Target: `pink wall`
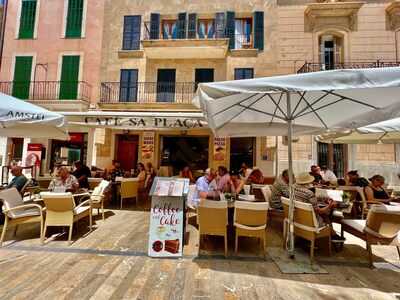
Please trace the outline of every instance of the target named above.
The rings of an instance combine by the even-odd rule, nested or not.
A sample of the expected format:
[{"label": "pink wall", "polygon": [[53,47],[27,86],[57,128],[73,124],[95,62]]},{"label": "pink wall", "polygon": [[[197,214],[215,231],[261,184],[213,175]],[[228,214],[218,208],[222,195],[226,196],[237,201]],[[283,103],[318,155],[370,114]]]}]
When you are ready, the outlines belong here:
[{"label": "pink wall", "polygon": [[86,38],[76,39],[66,39],[62,38],[63,34],[64,10],[65,0],[42,0],[38,1],[39,7],[37,39],[31,40],[19,40],[15,38],[18,31],[18,13],[21,0],[9,1],[8,14],[6,24],[4,49],[0,74],[0,81],[8,81],[12,80],[13,69],[13,56],[16,54],[36,54],[36,63],[48,63],[47,78],[44,69],[38,68],[36,74],[36,80],[45,81],[54,81],[58,80],[57,75],[60,71],[58,66],[60,53],[71,52],[81,52],[83,63],[80,76],[81,80],[89,83],[92,87],[91,98],[91,102],[96,102],[98,98],[101,56],[103,24],[104,6],[104,0],[87,0],[86,21],[86,25],[83,29]]}]

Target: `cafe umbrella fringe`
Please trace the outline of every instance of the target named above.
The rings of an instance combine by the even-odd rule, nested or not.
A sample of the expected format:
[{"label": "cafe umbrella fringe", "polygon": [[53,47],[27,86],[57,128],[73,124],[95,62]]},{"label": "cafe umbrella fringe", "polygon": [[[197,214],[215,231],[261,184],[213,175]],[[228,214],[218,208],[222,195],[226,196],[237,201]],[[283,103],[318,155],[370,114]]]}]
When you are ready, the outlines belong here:
[{"label": "cafe umbrella fringe", "polygon": [[200,83],[196,95],[192,103],[201,109],[209,127],[216,136],[236,137],[245,136],[288,136],[288,155],[290,186],[289,231],[287,242],[287,248],[290,256],[294,256],[294,225],[293,221],[294,209],[292,166],[292,136],[321,134],[327,132],[350,130],[400,116],[400,104],[398,97],[400,90],[400,68],[365,69],[338,70],[243,80],[207,83]]}]

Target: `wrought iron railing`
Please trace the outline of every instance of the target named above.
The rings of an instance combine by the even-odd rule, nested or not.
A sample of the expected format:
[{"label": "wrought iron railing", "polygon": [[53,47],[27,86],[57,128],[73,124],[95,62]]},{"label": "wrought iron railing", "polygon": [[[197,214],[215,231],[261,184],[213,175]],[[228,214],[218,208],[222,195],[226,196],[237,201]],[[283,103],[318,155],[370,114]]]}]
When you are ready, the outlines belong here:
[{"label": "wrought iron railing", "polygon": [[91,86],[87,82],[79,81],[65,82],[67,81],[37,81],[33,82],[0,82],[0,92],[22,99],[35,101],[36,100],[81,100],[89,102],[91,94]]},{"label": "wrought iron railing", "polygon": [[368,61],[370,62],[362,61],[357,61],[341,63],[328,64],[316,63],[312,63],[306,62],[296,73],[305,73],[321,71],[329,70],[342,69],[347,69],[370,68],[378,68],[393,67],[400,66],[400,62],[393,62],[387,61],[378,60],[374,61]]},{"label": "wrought iron railing", "polygon": [[142,103],[179,103],[190,104],[194,96],[196,88],[196,83],[192,82],[140,82],[134,83],[104,82],[101,84],[100,99],[100,103],[135,103],[133,102]]}]

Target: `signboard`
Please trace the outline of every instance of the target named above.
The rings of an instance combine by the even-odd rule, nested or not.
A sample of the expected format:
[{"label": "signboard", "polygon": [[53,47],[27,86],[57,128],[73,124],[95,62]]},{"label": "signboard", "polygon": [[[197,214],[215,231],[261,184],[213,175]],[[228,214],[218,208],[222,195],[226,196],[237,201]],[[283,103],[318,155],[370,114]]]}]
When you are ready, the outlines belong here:
[{"label": "signboard", "polygon": [[143,134],[142,148],[141,150],[142,160],[153,160],[154,151],[155,147],[155,133],[153,132],[148,132],[144,131]]},{"label": "signboard", "polygon": [[29,143],[27,148],[27,152],[25,162],[25,166],[29,167],[31,166],[35,166],[36,168],[40,168],[42,151],[42,144],[37,144]]},{"label": "signboard", "polygon": [[156,177],[153,184],[150,194],[152,198],[149,233],[148,255],[151,257],[181,257],[183,247],[184,213],[184,204],[185,196],[188,192],[189,180],[185,179],[166,178]]},{"label": "signboard", "polygon": [[226,157],[226,138],[222,137],[215,137],[214,140],[214,153],[213,157],[214,161],[225,161]]}]

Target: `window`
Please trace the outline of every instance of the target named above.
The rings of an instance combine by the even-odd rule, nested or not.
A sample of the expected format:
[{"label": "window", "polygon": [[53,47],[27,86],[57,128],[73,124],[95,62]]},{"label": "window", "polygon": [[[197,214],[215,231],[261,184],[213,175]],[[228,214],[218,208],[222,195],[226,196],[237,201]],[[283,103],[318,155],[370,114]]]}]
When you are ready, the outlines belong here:
[{"label": "window", "polygon": [[80,56],[62,56],[62,65],[60,85],[59,99],[76,100],[78,95],[79,74]]},{"label": "window", "polygon": [[36,17],[36,13],[37,1],[35,0],[22,0],[21,7],[20,24],[18,37],[21,39],[33,39],[34,37],[35,21]]},{"label": "window", "polygon": [[140,44],[141,22],[141,17],[140,15],[137,15],[133,16],[125,16],[124,19],[123,43],[122,49],[125,50],[136,50],[140,49]]},{"label": "window", "polygon": [[136,69],[122,69],[120,75],[120,99],[119,97],[120,102],[136,102],[137,100],[138,82],[138,70]]},{"label": "window", "polygon": [[83,14],[84,0],[68,0],[68,7],[66,23],[66,30],[65,37],[68,38],[80,38],[82,34],[82,22]]},{"label": "window", "polygon": [[162,23],[162,31],[163,39],[176,39],[178,38],[178,34],[177,21],[175,20],[163,20]]},{"label": "window", "polygon": [[250,18],[242,18],[240,19],[235,19],[235,49],[253,48],[252,47],[252,19]]},{"label": "window", "polygon": [[32,70],[33,56],[17,56],[15,59],[14,75],[12,91],[12,95],[17,98],[22,99],[29,99],[30,89],[30,85]]},{"label": "window", "polygon": [[206,39],[214,38],[215,36],[215,23],[213,19],[202,19],[198,21],[198,35],[199,39]]},{"label": "window", "polygon": [[254,72],[253,68],[236,68],[234,71],[234,79],[237,80],[246,79],[250,79],[254,78]]}]

